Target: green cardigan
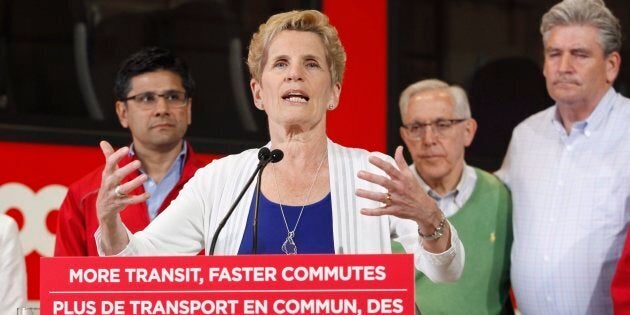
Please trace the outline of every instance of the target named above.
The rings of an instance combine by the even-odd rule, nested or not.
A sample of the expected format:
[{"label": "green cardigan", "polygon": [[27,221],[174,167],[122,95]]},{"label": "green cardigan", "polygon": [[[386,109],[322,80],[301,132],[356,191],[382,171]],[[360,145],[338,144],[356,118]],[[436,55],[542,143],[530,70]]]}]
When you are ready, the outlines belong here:
[{"label": "green cardigan", "polygon": [[[423,315],[442,314],[512,314],[513,310],[509,297],[509,275],[510,249],[512,241],[511,212],[511,198],[508,189],[493,175],[476,168],[477,179],[474,190],[469,199],[458,212],[449,218],[449,222],[456,228],[465,250],[465,264],[462,276],[457,282],[448,284],[436,284],[432,282],[420,272],[416,272],[415,286],[416,290],[416,301]],[[401,245],[392,241],[393,252],[404,252]]]}]

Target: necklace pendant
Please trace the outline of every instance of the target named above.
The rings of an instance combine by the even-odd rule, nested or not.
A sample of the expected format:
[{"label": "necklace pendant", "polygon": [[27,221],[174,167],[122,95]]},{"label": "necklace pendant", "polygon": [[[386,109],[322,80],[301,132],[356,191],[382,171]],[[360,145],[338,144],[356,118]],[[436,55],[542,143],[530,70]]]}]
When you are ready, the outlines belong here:
[{"label": "necklace pendant", "polygon": [[293,239],[294,235],[294,232],[289,232],[286,239],[282,245],[281,249],[285,254],[289,255],[293,255],[297,254],[297,247]]}]

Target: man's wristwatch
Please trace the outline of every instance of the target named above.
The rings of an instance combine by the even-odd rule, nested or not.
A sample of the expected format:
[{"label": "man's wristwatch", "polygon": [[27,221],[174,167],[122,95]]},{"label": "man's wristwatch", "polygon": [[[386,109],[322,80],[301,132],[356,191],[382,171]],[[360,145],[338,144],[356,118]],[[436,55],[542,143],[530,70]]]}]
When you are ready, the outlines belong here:
[{"label": "man's wristwatch", "polygon": [[428,241],[436,240],[443,236],[444,234],[444,227],[446,219],[444,215],[433,233],[429,235],[425,235],[418,229],[419,236],[424,240],[430,240]]}]

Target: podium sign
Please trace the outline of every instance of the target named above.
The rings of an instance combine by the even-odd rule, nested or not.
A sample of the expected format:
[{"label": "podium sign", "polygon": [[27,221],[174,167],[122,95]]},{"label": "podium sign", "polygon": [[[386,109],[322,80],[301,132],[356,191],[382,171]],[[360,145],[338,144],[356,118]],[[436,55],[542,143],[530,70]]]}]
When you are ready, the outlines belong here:
[{"label": "podium sign", "polygon": [[41,259],[41,314],[283,314],[414,314],[414,268],[412,255],[394,254],[389,255],[274,255],[228,256],[110,257],[61,257]]}]

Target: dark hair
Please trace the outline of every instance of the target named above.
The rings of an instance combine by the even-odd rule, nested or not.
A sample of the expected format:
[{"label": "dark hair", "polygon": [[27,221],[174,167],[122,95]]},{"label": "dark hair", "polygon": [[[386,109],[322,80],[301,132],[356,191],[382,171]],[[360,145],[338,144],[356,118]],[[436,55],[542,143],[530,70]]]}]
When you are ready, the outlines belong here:
[{"label": "dark hair", "polygon": [[194,81],[183,59],[176,56],[170,51],[166,49],[157,47],[147,47],[133,54],[121,64],[116,76],[114,88],[114,95],[117,100],[124,100],[131,89],[130,82],[133,77],[149,72],[161,70],[171,71],[176,74],[181,78],[183,86],[188,97],[192,97],[195,87]]}]

